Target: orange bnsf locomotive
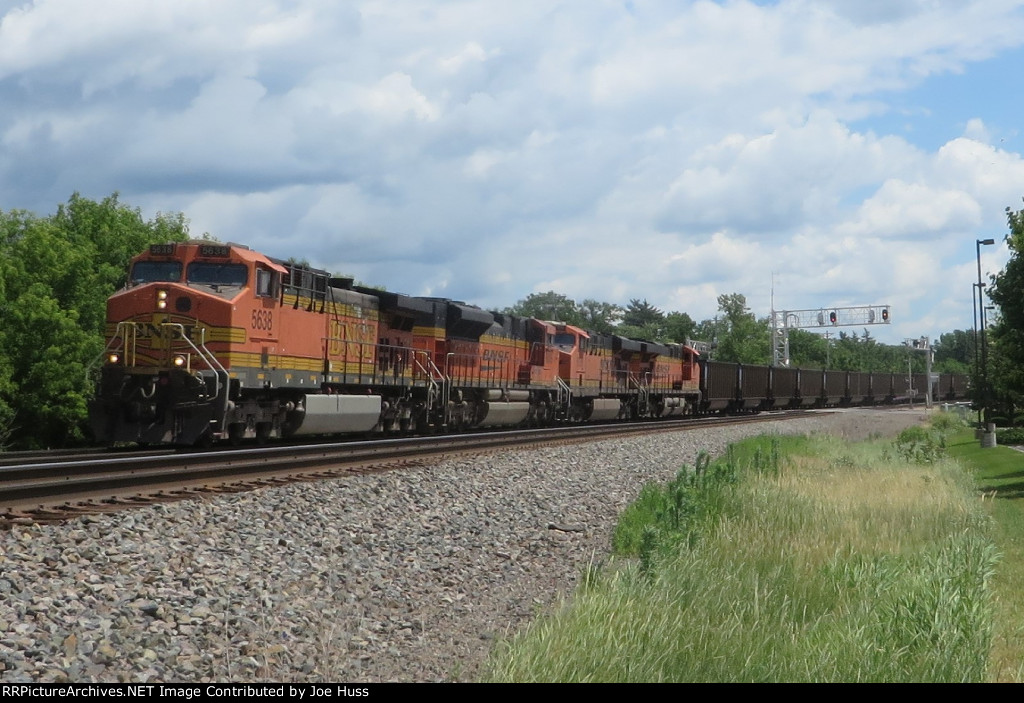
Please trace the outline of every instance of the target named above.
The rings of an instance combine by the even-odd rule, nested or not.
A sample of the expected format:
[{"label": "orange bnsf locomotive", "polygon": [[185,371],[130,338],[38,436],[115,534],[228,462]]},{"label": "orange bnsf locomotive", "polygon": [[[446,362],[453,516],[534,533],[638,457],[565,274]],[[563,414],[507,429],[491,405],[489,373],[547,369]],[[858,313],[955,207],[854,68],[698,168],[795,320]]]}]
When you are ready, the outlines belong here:
[{"label": "orange bnsf locomotive", "polygon": [[90,419],[97,441],[190,444],[212,441],[346,433],[422,431],[668,416],[698,409],[701,397],[697,352],[686,346],[657,344],[591,333],[570,325],[500,314],[446,299],[415,297],[364,288],[305,266],[273,259],[238,245],[197,241],[153,246],[131,262],[128,286],[108,299],[107,348],[95,399],[90,404]]}]

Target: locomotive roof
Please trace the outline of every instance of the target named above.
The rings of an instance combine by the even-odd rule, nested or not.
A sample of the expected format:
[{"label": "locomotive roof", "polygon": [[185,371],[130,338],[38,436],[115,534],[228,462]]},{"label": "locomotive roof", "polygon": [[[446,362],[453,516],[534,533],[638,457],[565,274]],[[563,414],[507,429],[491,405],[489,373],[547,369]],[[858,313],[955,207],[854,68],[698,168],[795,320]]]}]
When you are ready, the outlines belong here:
[{"label": "locomotive roof", "polygon": [[[296,269],[311,273],[316,276],[321,276],[327,278],[331,277],[328,271],[314,268],[306,264],[288,261],[257,254],[259,258],[281,267],[279,270],[283,273],[289,269]],[[240,251],[240,255],[244,253]]]},{"label": "locomotive roof", "polygon": [[[384,307],[407,313],[429,314],[437,302],[452,306],[456,319],[477,326],[488,326],[496,322],[501,325],[505,319],[515,317],[501,313],[489,311],[467,303],[440,297],[412,296],[367,287],[355,284],[353,279],[334,278],[325,270],[313,268],[307,264],[292,262],[264,255],[244,245],[231,242],[223,243],[200,239],[192,239],[182,244],[195,246],[202,245],[226,246],[231,248],[233,254],[244,261],[263,264],[281,273],[286,273],[290,270],[298,270],[329,279],[332,286],[345,288],[377,297]],[[605,336],[612,338],[613,346],[617,349],[653,354],[670,355],[678,348],[680,353],[685,350],[699,357],[701,352],[689,345],[672,343],[667,345],[643,340],[635,340],[613,334]],[[534,319],[548,333],[555,333],[560,329],[573,332],[587,339],[593,335],[582,328],[559,321]]]},{"label": "locomotive roof", "polygon": [[286,267],[280,264],[276,260],[245,248],[239,248],[235,245],[233,245],[234,254],[243,260],[252,263],[261,263],[278,272],[283,273],[287,271]]},{"label": "locomotive roof", "polygon": [[[227,247],[234,256],[248,263],[260,263],[278,272],[285,273],[287,264],[252,250],[247,246],[235,243],[224,243],[201,239],[191,239],[185,242],[170,242],[166,245],[173,245],[175,252],[178,246],[197,247]],[[152,255],[152,246],[135,257],[136,259]],[[172,256],[172,252],[162,252],[157,256]]]},{"label": "locomotive roof", "polygon": [[614,351],[620,351],[641,352],[641,342],[617,335],[612,335]]},{"label": "locomotive roof", "polygon": [[591,335],[585,330],[577,326],[559,322],[555,322],[554,325],[558,328],[568,331],[577,333],[579,337],[589,339]]},{"label": "locomotive roof", "polygon": [[410,313],[430,314],[433,310],[433,303],[425,299],[392,292],[378,290],[360,286],[352,286],[353,290],[378,297],[383,308]]}]

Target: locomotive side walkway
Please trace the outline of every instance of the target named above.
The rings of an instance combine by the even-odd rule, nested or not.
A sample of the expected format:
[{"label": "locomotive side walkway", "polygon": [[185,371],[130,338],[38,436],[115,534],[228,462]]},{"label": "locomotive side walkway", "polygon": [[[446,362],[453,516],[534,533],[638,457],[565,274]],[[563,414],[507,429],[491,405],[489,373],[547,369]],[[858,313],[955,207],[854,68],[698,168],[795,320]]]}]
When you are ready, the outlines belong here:
[{"label": "locomotive side walkway", "polygon": [[861,409],[778,422],[503,453],[449,461],[401,472],[289,486],[83,518],[66,524],[19,526],[0,534],[0,681],[167,681],[344,680],[353,682],[471,680],[495,639],[526,624],[536,612],[572,590],[585,565],[606,555],[615,517],[647,481],[669,479],[702,450],[717,453],[737,438],[764,432],[830,432],[858,439],[877,433],[890,435],[921,421],[924,412]]}]

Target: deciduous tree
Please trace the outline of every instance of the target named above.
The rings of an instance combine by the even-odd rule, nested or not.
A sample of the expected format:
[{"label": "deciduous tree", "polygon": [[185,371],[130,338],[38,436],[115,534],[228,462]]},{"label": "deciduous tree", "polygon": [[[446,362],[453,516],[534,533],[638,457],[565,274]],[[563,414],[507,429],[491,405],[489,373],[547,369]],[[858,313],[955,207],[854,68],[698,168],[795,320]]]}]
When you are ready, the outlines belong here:
[{"label": "deciduous tree", "polygon": [[1004,269],[992,278],[992,284],[988,289],[991,298],[999,308],[999,313],[988,335],[989,349],[988,380],[994,399],[1009,407],[1010,411],[1024,404],[1024,294],[1024,210],[1016,211],[1006,208],[1009,233],[1005,239],[1010,251],[1010,257]]},{"label": "deciduous tree", "polygon": [[945,373],[969,373],[973,370],[975,349],[973,330],[956,330],[952,332],[944,333],[933,343],[934,355],[935,353],[933,371]]},{"label": "deciduous tree", "polygon": [[582,320],[574,300],[553,291],[542,293],[534,293],[519,301],[514,305],[504,310],[505,313],[515,315],[576,325],[580,324]]},{"label": "deciduous tree", "polygon": [[586,299],[578,304],[577,311],[583,328],[606,334],[612,333],[618,319],[622,316],[623,310],[619,305],[598,301],[594,299]]},{"label": "deciduous tree", "polygon": [[759,321],[747,306],[745,296],[738,293],[718,295],[719,310],[721,314],[718,321],[720,326],[718,346],[714,357],[718,360],[752,364],[765,364],[769,362],[770,350],[770,337],[767,321]]},{"label": "deciduous tree", "polygon": [[696,323],[687,313],[683,312],[674,311],[665,315],[664,326],[664,341],[679,343],[681,344],[693,339],[696,331]]},{"label": "deciduous tree", "polygon": [[19,210],[0,212],[0,418],[0,433],[8,426],[13,446],[61,446],[84,438],[85,404],[92,391],[87,372],[103,348],[106,298],[125,282],[128,260],[153,242],[182,241],[187,237],[187,223],[182,215],[159,215],[147,222],[138,210],[121,204],[115,194],[98,203],[75,194],[52,215],[43,217]]}]

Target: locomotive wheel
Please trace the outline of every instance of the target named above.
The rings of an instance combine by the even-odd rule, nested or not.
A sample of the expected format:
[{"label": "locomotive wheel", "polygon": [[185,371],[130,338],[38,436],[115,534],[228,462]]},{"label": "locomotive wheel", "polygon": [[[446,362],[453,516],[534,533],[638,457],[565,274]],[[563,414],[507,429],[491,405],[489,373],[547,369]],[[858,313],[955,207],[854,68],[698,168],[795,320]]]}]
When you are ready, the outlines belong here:
[{"label": "locomotive wheel", "polygon": [[213,438],[212,434],[209,430],[205,430],[194,442],[191,446],[183,444],[179,446],[179,451],[187,451],[191,449],[210,449],[213,445]]},{"label": "locomotive wheel", "polygon": [[272,427],[271,423],[257,423],[256,428],[256,440],[257,444],[265,444],[269,441]]},{"label": "locomotive wheel", "polygon": [[228,443],[232,446],[237,446],[241,444],[245,431],[245,423],[233,423],[228,426]]}]

